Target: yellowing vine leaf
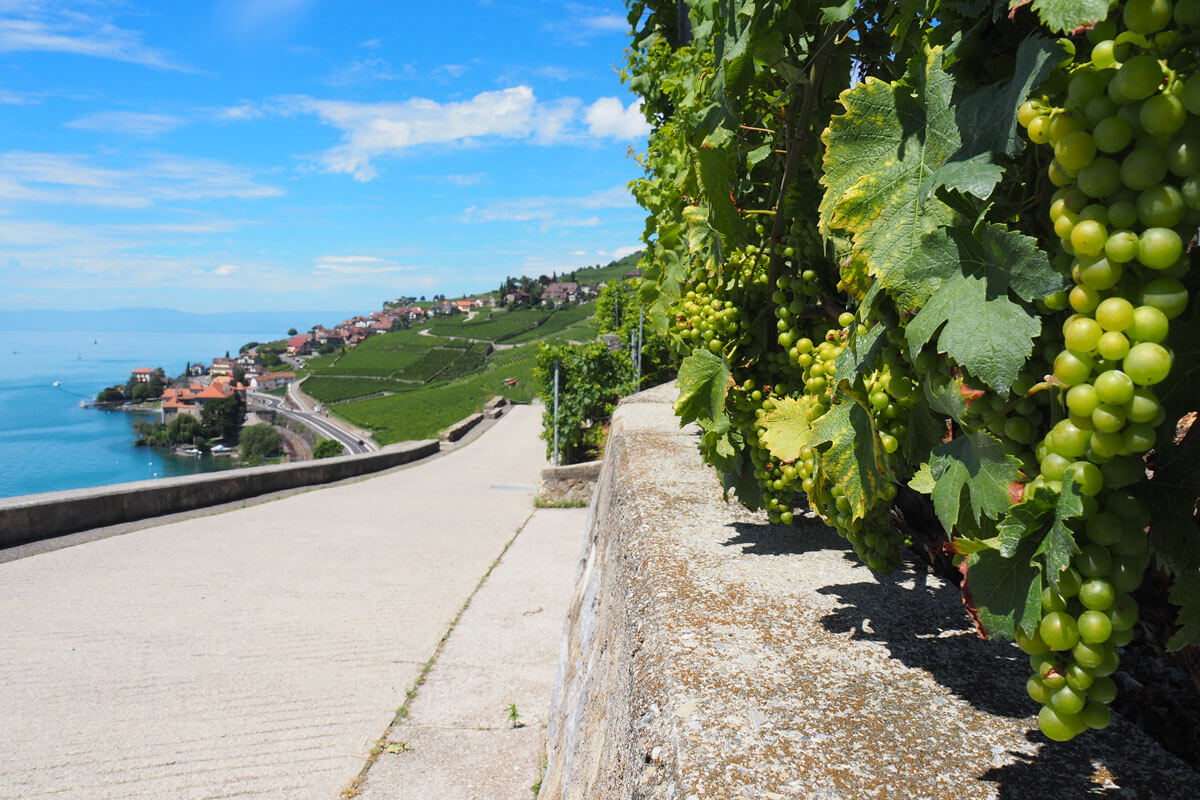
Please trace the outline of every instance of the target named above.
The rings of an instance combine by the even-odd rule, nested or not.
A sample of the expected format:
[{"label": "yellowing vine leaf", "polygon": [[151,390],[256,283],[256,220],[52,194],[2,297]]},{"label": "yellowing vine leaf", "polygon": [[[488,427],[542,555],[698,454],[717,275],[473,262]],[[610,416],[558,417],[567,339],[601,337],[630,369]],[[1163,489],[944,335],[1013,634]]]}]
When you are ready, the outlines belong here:
[{"label": "yellowing vine leaf", "polygon": [[786,397],[777,401],[774,409],[764,416],[765,430],[761,437],[773,456],[783,462],[791,462],[799,458],[801,450],[810,444],[812,433],[811,415],[818,399],[812,395],[805,395],[799,398]]},{"label": "yellowing vine leaf", "polygon": [[953,80],[942,69],[943,51],[936,48],[929,50],[923,63],[915,58],[904,83],[887,84],[872,77],[840,96],[847,113],[833,118],[821,138],[826,147],[821,183],[827,189],[820,205],[820,222],[823,233],[848,235],[853,240],[852,259],[866,264],[866,269],[905,307],[917,307],[939,287],[934,256],[926,247],[926,236],[953,220],[953,211],[938,199],[927,196],[931,177],[962,145],[952,106]]}]

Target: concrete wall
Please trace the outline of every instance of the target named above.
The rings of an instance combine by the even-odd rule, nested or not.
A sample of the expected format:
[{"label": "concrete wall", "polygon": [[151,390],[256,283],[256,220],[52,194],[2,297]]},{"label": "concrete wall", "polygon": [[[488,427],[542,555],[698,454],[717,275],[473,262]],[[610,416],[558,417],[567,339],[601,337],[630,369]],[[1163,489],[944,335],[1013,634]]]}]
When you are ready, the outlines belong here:
[{"label": "concrete wall", "polygon": [[585,558],[569,614],[547,736],[549,761],[537,800],[769,798],[848,800],[855,798],[1200,797],[1200,776],[1118,716],[1107,731],[1087,733],[1068,745],[1051,744],[1036,730],[1036,705],[1025,695],[1028,659],[1009,643],[981,641],[964,611],[959,591],[914,568],[877,578],[858,563],[846,544],[816,519],[792,526],[771,526],[763,516],[723,502],[720,482],[699,460],[695,426],[680,429],[670,407],[676,392],[668,385],[624,400],[614,418],[601,475],[590,509]]},{"label": "concrete wall", "polygon": [[238,469],[205,474],[113,485],[95,488],[38,494],[0,500],[0,549],[73,532],[224,503],[291,488],[340,480],[394,467],[439,452],[439,442],[430,440],[390,445],[379,452],[295,463]]}]

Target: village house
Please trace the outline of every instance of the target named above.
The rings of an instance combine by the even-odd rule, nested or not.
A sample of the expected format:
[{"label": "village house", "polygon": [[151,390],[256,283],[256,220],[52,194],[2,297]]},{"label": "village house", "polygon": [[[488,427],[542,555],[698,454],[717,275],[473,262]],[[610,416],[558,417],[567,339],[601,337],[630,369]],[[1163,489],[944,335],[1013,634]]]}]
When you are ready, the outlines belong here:
[{"label": "village house", "polygon": [[287,345],[287,351],[289,355],[297,356],[304,355],[311,355],[312,351],[312,340],[308,334],[300,334],[289,339]]},{"label": "village house", "polygon": [[250,388],[262,391],[267,391],[281,387],[293,382],[296,378],[296,373],[291,371],[283,372],[270,372],[254,376],[249,378]]},{"label": "village house", "polygon": [[190,377],[199,377],[208,374],[208,369],[206,365],[200,362],[193,362],[188,366],[187,375]]},{"label": "village house", "polygon": [[241,383],[226,377],[215,377],[208,384],[192,383],[185,387],[174,387],[163,390],[162,415],[164,423],[169,422],[172,418],[181,413],[188,414],[200,420],[204,403],[208,401],[227,398],[236,395],[244,398],[246,387]]},{"label": "village house", "polygon": [[134,382],[139,383],[149,383],[156,374],[156,370],[144,367],[139,367],[131,371],[131,377]]},{"label": "village house", "polygon": [[215,377],[232,377],[237,364],[235,360],[230,358],[217,357],[213,359],[209,369],[209,374]]},{"label": "village house", "polygon": [[552,281],[546,287],[542,296],[542,303],[548,305],[552,304],[569,303],[575,302],[578,298],[579,284],[574,282],[564,282]]},{"label": "village house", "polygon": [[453,304],[460,313],[469,313],[473,311],[478,307],[474,300],[466,299],[461,300],[456,300]]}]

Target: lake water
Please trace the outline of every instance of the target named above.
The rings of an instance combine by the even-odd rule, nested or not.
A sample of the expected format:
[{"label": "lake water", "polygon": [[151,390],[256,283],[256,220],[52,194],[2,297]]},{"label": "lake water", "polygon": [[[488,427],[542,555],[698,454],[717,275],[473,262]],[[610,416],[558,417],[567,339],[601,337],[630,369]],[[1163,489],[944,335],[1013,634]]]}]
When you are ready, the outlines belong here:
[{"label": "lake water", "polygon": [[234,354],[247,342],[280,339],[280,331],[205,333],[145,333],[0,330],[0,498],[210,471],[229,467],[230,458],[178,458],[154,448],[135,447],[131,426],[136,415],[127,412],[80,408],[80,401],[91,400],[106,386],[125,383],[134,367],[163,367],[169,376],[182,373],[188,361],[210,363],[213,357]]}]

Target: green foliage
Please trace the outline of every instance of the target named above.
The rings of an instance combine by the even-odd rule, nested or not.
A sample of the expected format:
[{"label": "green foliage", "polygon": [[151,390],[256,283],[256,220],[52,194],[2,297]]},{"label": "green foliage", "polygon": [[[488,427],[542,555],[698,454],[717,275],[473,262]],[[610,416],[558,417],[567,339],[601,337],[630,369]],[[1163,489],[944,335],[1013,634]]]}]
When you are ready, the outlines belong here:
[{"label": "green foliage", "polygon": [[[941,523],[940,544],[969,575],[963,590],[983,626],[1001,637],[1043,630],[1060,645],[1057,612],[1083,615],[1074,583],[1111,559],[1117,593],[1132,592],[1151,557],[1169,574],[1181,627],[1170,646],[1200,641],[1200,476],[1195,442],[1176,440],[1175,422],[1200,408],[1195,362],[1200,352],[1200,314],[1185,308],[1183,294],[1198,291],[1194,252],[1154,254],[1149,228],[1175,228],[1183,243],[1196,233],[1195,202],[1170,200],[1195,191],[1193,166],[1181,149],[1191,117],[1174,111],[1181,97],[1194,116],[1195,24],[1175,19],[1164,33],[1123,31],[1138,24],[1118,13],[1092,30],[1111,8],[1106,1],[778,3],[773,0],[704,0],[687,4],[689,38],[673,2],[629,2],[633,38],[624,73],[653,129],[632,192],[648,212],[637,299],[649,312],[649,326],[681,356],[676,414],[700,427],[699,450],[741,502],[784,524],[794,519],[796,492],[877,571],[896,567],[904,536],[891,520],[907,510],[893,501],[901,486],[917,490]],[[1123,168],[1120,190],[1105,189],[1083,172],[1101,139],[1098,120],[1108,117],[1134,126],[1133,146],[1168,154],[1171,173],[1150,189]],[[1171,309],[1164,352],[1150,335],[1093,312],[1101,298]],[[1122,368],[1157,395],[1161,413],[1121,395]],[[1136,254],[1120,250],[1105,225],[1140,231]],[[621,327],[610,298],[600,298],[599,325]],[[1085,648],[1081,656],[1057,652],[1057,669],[1096,660]],[[1132,342],[1149,343],[1145,363],[1120,349]],[[1127,199],[1137,212],[1118,224],[1118,203]],[[1114,652],[1129,633],[1093,643]],[[1170,373],[1159,385],[1149,353]],[[1120,163],[1128,151],[1124,145],[1102,153]]]},{"label": "green foliage", "polygon": [[203,435],[200,421],[189,414],[183,413],[177,413],[166,426],[166,438],[169,443],[176,444],[192,444]]},{"label": "green foliage", "polygon": [[627,353],[610,351],[602,342],[580,346],[539,344],[534,375],[538,393],[545,405],[542,438],[547,441],[547,457],[554,458],[554,430],[555,363],[559,364],[558,413],[557,423],[560,463],[569,464],[585,460],[602,448],[606,427],[618,399],[630,390],[633,376],[632,367]]},{"label": "green foliage", "polygon": [[237,436],[245,414],[245,401],[235,394],[224,398],[205,401],[202,408],[200,422],[204,434],[209,437],[231,440]]},{"label": "green foliage", "polygon": [[282,443],[281,435],[273,426],[263,423],[244,427],[241,431],[238,439],[241,459],[251,465],[257,465],[275,457],[279,454]]},{"label": "green foliage", "polygon": [[344,454],[344,446],[339,442],[335,440],[321,438],[312,449],[314,459],[321,459],[340,456]]}]

